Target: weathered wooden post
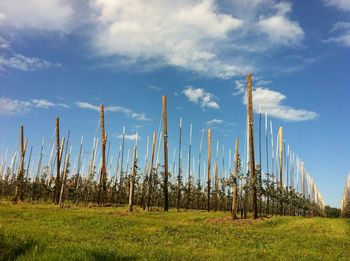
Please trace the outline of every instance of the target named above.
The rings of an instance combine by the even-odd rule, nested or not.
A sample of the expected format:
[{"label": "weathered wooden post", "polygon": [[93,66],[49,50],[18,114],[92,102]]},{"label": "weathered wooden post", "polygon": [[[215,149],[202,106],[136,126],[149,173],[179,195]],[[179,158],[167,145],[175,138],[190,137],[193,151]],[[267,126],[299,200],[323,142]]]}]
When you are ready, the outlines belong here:
[{"label": "weathered wooden post", "polygon": [[234,165],[234,176],[233,185],[232,204],[232,219],[236,219],[237,218],[238,200],[237,181],[238,171],[238,151],[239,141],[237,137],[236,139],[235,146]]},{"label": "weathered wooden post", "polygon": [[210,210],[210,193],[211,179],[210,175],[211,163],[211,130],[209,127],[208,132],[208,167],[207,184],[208,182],[207,189],[207,207],[208,213]]},{"label": "weathered wooden post", "polygon": [[279,188],[280,192],[280,215],[283,215],[283,178],[283,130],[281,126],[279,129],[279,164],[280,170],[279,168],[280,176],[280,184]]},{"label": "weathered wooden post", "polygon": [[247,79],[247,86],[248,108],[248,114],[249,142],[249,151],[250,165],[250,169],[252,181],[252,187],[253,215],[254,219],[258,218],[257,197],[257,179],[255,171],[255,167],[254,148],[254,139],[253,118],[253,110],[252,89],[252,74],[248,74]]},{"label": "weathered wooden post", "polygon": [[106,196],[106,153],[105,155],[106,149],[106,142],[107,140],[105,132],[104,115],[104,105],[100,105],[100,112],[101,132],[101,143],[102,149],[101,154],[102,152],[102,158],[100,174],[99,195],[98,202],[100,206],[104,205]]},{"label": "weathered wooden post", "polygon": [[168,141],[167,122],[167,111],[166,100],[166,96],[162,96],[162,104],[163,122],[164,142],[164,183],[163,187],[164,191],[164,211],[168,211],[169,209],[168,196]]},{"label": "weathered wooden post", "polygon": [[[60,189],[59,191],[60,185],[60,168],[62,152],[60,150],[60,142],[59,123],[59,119],[60,118],[56,117],[56,174],[55,189],[55,193],[54,200],[55,204],[57,204],[59,203],[59,199]],[[62,149],[63,151],[63,148]]]}]

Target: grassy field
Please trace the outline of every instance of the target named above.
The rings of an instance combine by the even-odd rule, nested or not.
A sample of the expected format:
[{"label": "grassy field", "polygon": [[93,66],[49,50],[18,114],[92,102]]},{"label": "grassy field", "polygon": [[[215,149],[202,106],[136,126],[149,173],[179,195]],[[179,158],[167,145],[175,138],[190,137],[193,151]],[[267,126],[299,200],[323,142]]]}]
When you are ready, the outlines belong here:
[{"label": "grassy field", "polygon": [[49,205],[32,205],[24,204],[15,206],[8,203],[0,203],[0,260],[164,260],[350,260],[350,220],[340,219],[285,217],[271,218],[257,221],[245,220],[231,221],[229,213],[183,212],[170,211],[169,213],[159,212],[145,212],[137,210],[132,214],[128,214],[125,208],[73,208],[59,209],[55,206]]}]

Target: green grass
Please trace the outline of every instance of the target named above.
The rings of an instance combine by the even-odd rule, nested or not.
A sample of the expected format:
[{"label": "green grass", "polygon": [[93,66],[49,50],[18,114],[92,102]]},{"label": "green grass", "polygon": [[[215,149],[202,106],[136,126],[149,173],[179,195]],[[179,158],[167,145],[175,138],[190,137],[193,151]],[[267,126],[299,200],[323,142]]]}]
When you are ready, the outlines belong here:
[{"label": "green grass", "polygon": [[272,218],[255,221],[230,221],[230,213],[184,212],[145,212],[137,210],[132,214],[128,214],[125,208],[70,208],[60,209],[52,205],[35,205],[23,204],[15,206],[3,202],[0,206],[0,260],[164,260],[350,260],[350,220],[340,219],[285,217]]}]

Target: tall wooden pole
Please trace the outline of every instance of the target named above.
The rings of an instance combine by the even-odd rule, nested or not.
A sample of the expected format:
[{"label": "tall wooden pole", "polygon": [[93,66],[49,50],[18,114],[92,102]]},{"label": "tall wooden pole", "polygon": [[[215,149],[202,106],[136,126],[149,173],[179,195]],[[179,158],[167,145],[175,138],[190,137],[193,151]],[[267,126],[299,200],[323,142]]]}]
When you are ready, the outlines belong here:
[{"label": "tall wooden pole", "polygon": [[211,130],[209,127],[208,132],[208,167],[207,184],[208,182],[207,189],[207,207],[208,213],[210,210],[210,193],[211,179],[210,175],[211,165]]},{"label": "tall wooden pole", "polygon": [[168,141],[167,122],[167,111],[166,100],[166,96],[162,96],[162,104],[163,122],[164,142],[164,188],[164,211],[168,211],[169,210],[168,193]]},{"label": "tall wooden pole", "polygon": [[252,191],[253,211],[253,215],[254,219],[258,218],[257,196],[257,179],[255,171],[255,167],[254,148],[254,141],[253,120],[253,110],[252,89],[252,74],[248,74],[247,79],[248,108],[249,138],[249,143],[250,165],[250,169],[252,181]]},{"label": "tall wooden pole", "polygon": [[155,130],[153,134],[152,149],[151,162],[149,178],[148,194],[147,203],[147,209],[150,210],[151,204],[151,198],[153,190],[152,191],[153,182],[153,178],[154,160],[155,151],[156,137],[156,133]]},{"label": "tall wooden pole", "polygon": [[[55,204],[57,204],[59,203],[59,199],[60,189],[59,191],[60,185],[60,171],[61,157],[60,146],[60,142],[59,123],[59,119],[60,118],[56,117],[56,173],[55,192],[55,200],[54,198]],[[63,151],[63,148],[62,149]]]},{"label": "tall wooden pole", "polygon": [[105,201],[106,193],[106,142],[107,140],[105,132],[104,115],[104,105],[100,105],[100,112],[101,132],[101,143],[102,149],[101,154],[102,152],[102,158],[100,174],[100,180],[99,201],[99,205],[104,205]]},{"label": "tall wooden pole", "polygon": [[236,139],[235,146],[234,165],[234,176],[232,200],[232,219],[236,219],[237,218],[238,200],[237,181],[238,171],[238,151],[239,141],[237,137]]}]

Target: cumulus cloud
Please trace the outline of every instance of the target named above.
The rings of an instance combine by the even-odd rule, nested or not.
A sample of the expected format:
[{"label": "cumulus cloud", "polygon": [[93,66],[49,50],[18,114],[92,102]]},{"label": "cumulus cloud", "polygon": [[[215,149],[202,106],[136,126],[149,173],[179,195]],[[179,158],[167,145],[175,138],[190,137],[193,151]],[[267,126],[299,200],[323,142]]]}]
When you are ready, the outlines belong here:
[{"label": "cumulus cloud", "polygon": [[[100,63],[111,68],[128,68],[132,65],[141,70],[153,70],[160,67],[169,66],[188,71],[208,77],[216,77],[226,79],[245,74],[249,71],[257,71],[260,61],[250,59],[252,53],[266,51],[278,47],[294,47],[302,41],[304,33],[298,22],[290,18],[292,11],[292,5],[288,2],[280,2],[276,0],[242,0],[228,1],[223,5],[219,0],[180,0],[176,1],[140,0],[120,0],[116,1],[104,0],[77,1],[61,0],[12,0],[0,2],[0,23],[1,29],[6,28],[5,32],[20,36],[15,32],[24,30],[31,33],[34,31],[59,33],[60,35],[70,33],[78,28],[87,34],[89,43],[92,47],[95,55],[100,57]],[[5,36],[0,35],[0,48],[7,48],[9,44]],[[21,66],[22,70],[27,67]]]},{"label": "cumulus cloud", "polygon": [[98,17],[98,29],[94,36],[95,46],[100,54],[108,56],[118,55],[139,62],[145,62],[160,65],[168,65],[216,77],[227,78],[243,73],[246,65],[227,62],[220,58],[220,44],[228,41],[230,33],[242,27],[243,21],[219,10],[213,0],[196,1],[192,0],[168,1],[159,2],[155,0],[149,1],[136,0],[131,2],[126,0],[115,1],[101,0],[95,0],[94,4]]},{"label": "cumulus cloud", "polygon": [[[137,113],[128,108],[120,106],[105,106],[104,109],[107,112],[112,112],[123,113],[126,117],[141,121],[150,121],[150,120],[146,115],[145,113]],[[80,102],[76,102],[75,104],[78,108],[92,110],[96,111],[100,111],[100,107],[96,105],[87,102],[83,102],[79,101]]]},{"label": "cumulus cloud", "polygon": [[69,3],[69,1],[65,0],[28,0],[24,1],[20,0],[13,0],[9,1],[0,1],[0,25],[7,26],[19,30],[28,29],[52,31],[64,32],[65,33],[69,32],[73,24],[72,18],[73,16],[73,10]]},{"label": "cumulus cloud", "polygon": [[304,36],[304,32],[297,21],[294,21],[289,18],[288,15],[292,10],[291,4],[287,2],[282,2],[275,5],[276,12],[274,15],[260,19],[258,25],[261,31],[268,35],[270,42],[276,44],[291,45],[295,45],[299,43]]},{"label": "cumulus cloud", "polygon": [[[253,105],[255,113],[259,113],[261,107],[261,112],[266,112],[272,117],[285,120],[292,121],[302,121],[311,120],[317,117],[319,115],[315,112],[302,109],[296,109],[290,106],[283,104],[287,97],[283,94],[279,92],[267,88],[259,87],[253,90]],[[243,98],[244,104],[247,104],[247,99],[246,94]]]},{"label": "cumulus cloud", "polygon": [[204,109],[219,109],[220,107],[217,101],[216,102],[217,98],[214,95],[206,91],[202,88],[194,88],[191,86],[189,86],[185,89],[184,89],[182,93],[187,97],[189,101],[198,104]]}]

